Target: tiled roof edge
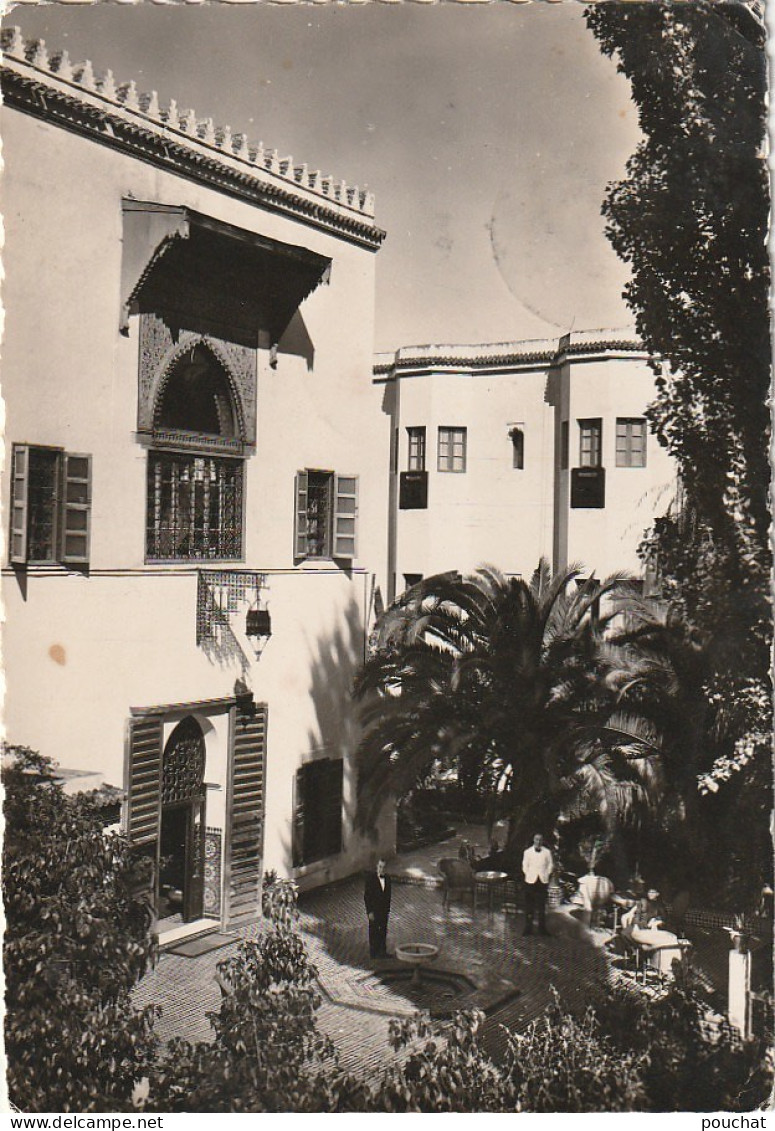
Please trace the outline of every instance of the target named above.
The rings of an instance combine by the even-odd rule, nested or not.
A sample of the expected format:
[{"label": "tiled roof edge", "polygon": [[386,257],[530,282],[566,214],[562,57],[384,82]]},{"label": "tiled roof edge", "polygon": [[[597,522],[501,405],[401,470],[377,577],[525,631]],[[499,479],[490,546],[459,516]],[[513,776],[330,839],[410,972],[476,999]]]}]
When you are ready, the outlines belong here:
[{"label": "tiled roof edge", "polygon": [[415,346],[403,347],[392,353],[379,353],[375,355],[373,370],[375,375],[385,374],[395,370],[451,367],[468,369],[502,367],[523,364],[558,364],[563,357],[605,352],[621,352],[647,354],[645,347],[634,335],[625,337],[597,336],[603,332],[592,331],[575,333],[556,339],[542,339],[468,346],[464,345]]},{"label": "tiled roof edge", "polygon": [[374,194],[295,163],[292,157],[280,157],[277,150],[267,151],[262,142],[252,146],[244,133],[233,134],[229,126],[216,127],[211,119],[199,120],[193,110],[180,111],[174,100],[162,110],[156,92],[138,93],[134,82],[117,83],[110,69],[97,78],[91,61],[73,65],[66,52],[49,53],[42,39],[25,40],[17,27],[0,30],[1,65],[3,93],[5,103],[88,135],[103,143],[134,152],[177,171],[194,172],[201,181],[278,211],[282,211],[376,250],[386,234],[373,224]]}]

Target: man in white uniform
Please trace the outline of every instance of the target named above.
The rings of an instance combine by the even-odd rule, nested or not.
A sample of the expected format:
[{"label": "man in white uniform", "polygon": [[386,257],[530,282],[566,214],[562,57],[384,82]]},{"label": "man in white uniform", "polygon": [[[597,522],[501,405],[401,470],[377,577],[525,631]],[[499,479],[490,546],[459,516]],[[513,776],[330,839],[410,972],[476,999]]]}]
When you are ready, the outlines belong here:
[{"label": "man in white uniform", "polygon": [[522,868],[525,881],[525,906],[526,920],[524,934],[531,935],[533,931],[533,921],[536,910],[538,914],[538,933],[544,936],[549,935],[545,923],[545,914],[548,886],[554,867],[552,855],[548,848],[543,846],[543,838],[541,834],[535,834],[532,846],[526,849],[523,855]]}]

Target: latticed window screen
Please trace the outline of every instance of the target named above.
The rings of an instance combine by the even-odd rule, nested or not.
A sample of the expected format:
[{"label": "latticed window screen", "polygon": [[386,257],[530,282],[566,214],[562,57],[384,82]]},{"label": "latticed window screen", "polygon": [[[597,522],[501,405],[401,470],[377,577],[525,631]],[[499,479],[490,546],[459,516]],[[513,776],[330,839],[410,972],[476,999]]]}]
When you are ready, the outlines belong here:
[{"label": "latticed window screen", "polygon": [[295,787],[293,850],[294,866],[301,866],[340,853],[342,849],[342,806],[343,760],[322,759],[303,765],[296,774]]},{"label": "latticed window screen", "polygon": [[580,438],[580,467],[599,467],[602,463],[602,422],[601,418],[579,420]]},{"label": "latticed window screen", "polygon": [[616,422],[616,467],[646,467],[646,422],[644,418],[618,418]]},{"label": "latticed window screen", "polygon": [[466,467],[467,428],[462,427],[451,427],[441,426],[438,431],[438,470],[448,472],[464,472]]},{"label": "latticed window screen", "polygon": [[158,560],[218,559],[238,559],[242,556],[243,461],[178,452],[151,451],[148,460],[147,557]]}]

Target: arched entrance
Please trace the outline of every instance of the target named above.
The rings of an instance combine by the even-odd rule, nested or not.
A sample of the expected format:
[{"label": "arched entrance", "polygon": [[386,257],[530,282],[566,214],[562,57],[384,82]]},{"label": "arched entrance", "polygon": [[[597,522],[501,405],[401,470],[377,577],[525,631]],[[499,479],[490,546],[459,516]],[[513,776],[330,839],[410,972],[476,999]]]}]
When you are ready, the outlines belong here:
[{"label": "arched entrance", "polygon": [[173,730],[164,748],[162,768],[159,886],[159,919],[180,917],[182,922],[189,922],[203,915],[203,876],[206,793],[204,783],[206,747],[201,727],[194,717],[188,715]]}]

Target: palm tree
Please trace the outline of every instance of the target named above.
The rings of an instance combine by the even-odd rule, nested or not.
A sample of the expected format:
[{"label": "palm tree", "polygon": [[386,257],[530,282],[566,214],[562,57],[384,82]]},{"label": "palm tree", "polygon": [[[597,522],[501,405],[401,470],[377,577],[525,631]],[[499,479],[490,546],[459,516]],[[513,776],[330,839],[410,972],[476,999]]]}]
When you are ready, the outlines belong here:
[{"label": "palm tree", "polygon": [[369,828],[389,791],[399,796],[407,792],[435,761],[457,768],[458,779],[499,800],[499,808],[511,815],[512,841],[537,828],[552,828],[560,811],[600,813],[606,826],[614,824],[634,803],[646,803],[658,785],[659,744],[656,726],[622,707],[617,690],[619,657],[604,641],[605,630],[618,607],[599,617],[600,600],[625,599],[629,581],[625,575],[580,582],[580,568],[574,565],[553,578],[543,559],[530,582],[503,575],[490,565],[469,576],[438,575],[413,588],[388,611],[378,628],[374,650],[357,679],[356,692],[361,701],[364,734],[360,749],[358,822]]}]

